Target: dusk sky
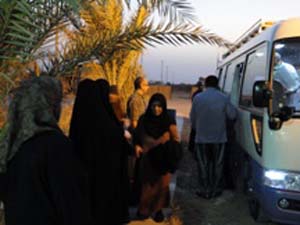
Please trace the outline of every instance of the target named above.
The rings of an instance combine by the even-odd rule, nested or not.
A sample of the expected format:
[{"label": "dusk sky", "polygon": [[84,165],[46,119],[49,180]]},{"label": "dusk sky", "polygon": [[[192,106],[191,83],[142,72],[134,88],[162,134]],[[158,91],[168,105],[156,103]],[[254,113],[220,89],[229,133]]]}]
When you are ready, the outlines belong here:
[{"label": "dusk sky", "polygon": [[[258,20],[263,18],[263,21],[276,21],[293,17],[300,17],[300,0],[211,0],[189,0],[193,5],[200,24],[206,28],[228,40],[233,42]],[[168,66],[168,81],[178,83],[195,83],[199,76],[204,76],[215,73],[217,58],[221,51],[217,46],[196,45],[183,45],[182,47],[160,46],[146,50],[143,57],[142,62],[145,72],[149,80],[161,80],[161,62],[163,59],[164,65],[164,82],[166,82],[167,75],[166,70]]]}]

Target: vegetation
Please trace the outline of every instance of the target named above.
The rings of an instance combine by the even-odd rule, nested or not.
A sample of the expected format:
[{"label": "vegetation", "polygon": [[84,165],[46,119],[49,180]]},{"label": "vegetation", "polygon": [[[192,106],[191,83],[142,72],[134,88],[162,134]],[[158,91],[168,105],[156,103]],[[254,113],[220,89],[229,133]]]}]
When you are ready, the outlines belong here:
[{"label": "vegetation", "polygon": [[132,82],[138,74],[143,74],[139,59],[144,48],[161,44],[168,44],[177,45],[189,43],[200,43],[225,46],[229,44],[218,36],[196,25],[191,6],[187,0],[81,0],[0,0],[0,100],[4,99],[12,88],[17,85],[18,81],[28,76],[39,75],[41,71],[48,76],[65,77],[71,86],[75,84],[79,75],[83,73],[91,73],[98,77],[105,77],[111,84],[115,84],[123,91],[122,95],[125,99],[132,89]]}]

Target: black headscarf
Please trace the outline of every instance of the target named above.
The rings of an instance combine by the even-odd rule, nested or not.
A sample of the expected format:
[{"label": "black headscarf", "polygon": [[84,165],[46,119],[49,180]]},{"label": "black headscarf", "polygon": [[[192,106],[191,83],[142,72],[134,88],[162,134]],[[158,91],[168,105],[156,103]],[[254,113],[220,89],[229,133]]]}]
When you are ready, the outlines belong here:
[{"label": "black headscarf", "polygon": [[[176,124],[175,120],[168,114],[167,108],[167,104],[166,99],[163,95],[159,93],[155,93],[150,99],[148,106],[145,113],[142,118],[145,130],[147,134],[148,135],[156,139],[160,137],[167,131],[168,131],[171,124]],[[159,102],[162,107],[163,111],[162,112],[159,116],[154,115],[151,107],[154,102]]]},{"label": "black headscarf", "polygon": [[[120,133],[123,132],[118,124],[109,102],[109,85],[107,81],[103,80],[94,81],[89,79],[85,79],[79,84],[74,106],[70,128],[70,138],[73,140],[76,150],[88,166],[94,159],[94,151],[96,143],[92,143],[97,140],[102,141],[107,139],[112,130],[116,130]],[[102,154],[107,154],[106,149],[102,147]],[[122,136],[119,133],[118,136]]]},{"label": "black headscarf", "polygon": [[111,117],[116,123],[120,125],[119,121],[116,116],[112,106],[109,100],[110,89],[110,85],[109,85],[108,81],[107,81],[103,79],[98,79],[95,81],[98,89],[99,89],[99,93],[102,100],[102,102],[107,111]]}]

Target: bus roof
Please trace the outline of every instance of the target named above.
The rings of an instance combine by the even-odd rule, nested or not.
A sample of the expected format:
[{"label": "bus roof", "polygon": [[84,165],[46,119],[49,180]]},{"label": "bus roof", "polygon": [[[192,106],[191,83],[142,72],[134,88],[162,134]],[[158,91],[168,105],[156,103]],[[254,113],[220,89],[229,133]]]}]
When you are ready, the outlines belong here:
[{"label": "bus roof", "polygon": [[275,23],[270,22],[257,24],[262,27],[251,26],[254,28],[250,29],[248,35],[242,38],[239,38],[237,44],[233,48],[223,55],[223,58],[218,62],[218,67],[223,65],[245,52],[261,43],[266,42],[272,42],[278,40],[287,38],[300,37],[300,18],[293,18],[286,20]]}]

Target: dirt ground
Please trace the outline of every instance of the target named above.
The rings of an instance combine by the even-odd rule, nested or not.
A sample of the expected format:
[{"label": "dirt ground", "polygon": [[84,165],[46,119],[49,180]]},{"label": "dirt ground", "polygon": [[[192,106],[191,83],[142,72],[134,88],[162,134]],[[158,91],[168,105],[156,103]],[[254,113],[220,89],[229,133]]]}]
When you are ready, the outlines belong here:
[{"label": "dirt ground", "polygon": [[[177,181],[174,204],[178,207],[176,213],[184,225],[256,225],[258,224],[250,217],[247,203],[247,199],[243,194],[230,191],[225,191],[220,197],[210,200],[206,200],[198,197],[195,193],[198,187],[196,163],[191,153],[190,153],[185,146],[184,151],[184,157],[181,163],[181,167],[177,172]],[[272,225],[272,223],[258,223],[261,225]]]}]

